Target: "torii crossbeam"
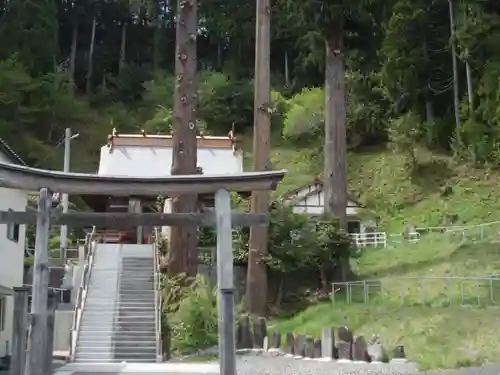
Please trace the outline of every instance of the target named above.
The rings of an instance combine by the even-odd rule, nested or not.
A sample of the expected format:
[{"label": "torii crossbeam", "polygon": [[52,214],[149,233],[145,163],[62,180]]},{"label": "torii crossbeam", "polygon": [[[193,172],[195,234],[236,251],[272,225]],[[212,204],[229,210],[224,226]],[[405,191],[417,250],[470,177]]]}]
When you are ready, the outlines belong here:
[{"label": "torii crossbeam", "polygon": [[[139,178],[133,177],[103,176],[92,174],[66,173],[32,168],[4,163],[0,163],[0,187],[32,191],[40,190],[38,212],[0,212],[0,223],[13,222],[21,224],[29,224],[36,223],[36,238],[33,289],[26,369],[26,375],[45,375],[48,367],[46,352],[40,349],[46,347],[47,335],[48,239],[51,222],[76,226],[102,225],[118,227],[147,225],[152,226],[193,224],[208,225],[217,224],[217,274],[219,294],[219,330],[221,374],[235,374],[234,290],[233,271],[232,238],[231,229],[234,224],[241,225],[266,224],[266,216],[231,212],[230,191],[247,192],[262,190],[274,190],[285,174],[285,171],[271,171],[212,176],[208,175],[199,175]],[[62,214],[51,210],[53,192],[76,194],[104,194],[118,196],[145,195],[167,195],[172,196],[189,193],[215,194],[215,212],[176,214],[130,214],[74,213]]]}]

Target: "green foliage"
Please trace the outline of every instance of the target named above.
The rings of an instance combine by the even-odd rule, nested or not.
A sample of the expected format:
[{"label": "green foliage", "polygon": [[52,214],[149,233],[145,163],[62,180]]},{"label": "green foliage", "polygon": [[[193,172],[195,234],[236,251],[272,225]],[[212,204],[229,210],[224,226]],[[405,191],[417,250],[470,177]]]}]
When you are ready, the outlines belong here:
[{"label": "green foliage", "polygon": [[200,276],[192,280],[187,280],[182,274],[174,278],[163,277],[163,291],[162,293],[164,330],[169,333],[171,344],[171,350],[177,353],[190,353],[200,349],[206,348],[217,344],[217,330],[218,326],[217,309],[217,295],[214,291],[210,289],[205,279]]},{"label": "green foliage", "polygon": [[[350,240],[347,235],[339,231],[337,221],[327,218],[313,219],[307,215],[295,214],[290,206],[276,202],[271,206],[268,240],[268,254],[264,260],[270,272],[280,275],[299,273],[312,270],[320,272],[323,267],[331,271],[338,263],[341,258],[355,256]],[[236,263],[246,263],[248,258],[248,230],[240,229],[233,234],[234,257]]]},{"label": "green foliage", "polygon": [[408,156],[409,164],[411,168],[416,168],[418,162],[416,152],[418,143],[421,138],[421,134],[420,130],[421,122],[420,118],[412,112],[405,113],[407,114],[391,120],[389,124],[389,138],[391,142],[391,145],[396,152]]}]

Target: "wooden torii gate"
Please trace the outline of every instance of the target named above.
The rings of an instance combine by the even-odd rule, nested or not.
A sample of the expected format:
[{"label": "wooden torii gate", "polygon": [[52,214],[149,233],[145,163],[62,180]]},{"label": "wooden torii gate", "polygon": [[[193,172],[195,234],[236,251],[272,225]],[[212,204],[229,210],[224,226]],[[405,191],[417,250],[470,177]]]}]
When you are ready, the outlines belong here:
[{"label": "wooden torii gate", "polygon": [[[44,170],[4,163],[0,163],[0,187],[3,187],[40,192],[37,212],[0,211],[0,223],[36,224],[35,258],[27,358],[25,363],[11,364],[27,375],[46,375],[52,371],[45,348],[53,346],[48,343],[48,330],[54,327],[47,327],[47,310],[49,269],[48,264],[48,239],[50,224],[64,224],[75,227],[102,226],[114,228],[127,228],[139,226],[166,226],[183,225],[187,223],[205,226],[217,225],[217,276],[219,295],[219,354],[221,374],[232,375],[236,374],[235,351],[235,335],[233,263],[232,246],[232,225],[252,225],[267,224],[267,214],[235,213],[231,212],[230,191],[247,192],[262,190],[274,190],[285,174],[285,171],[254,172],[231,175],[197,175],[142,178],[105,176]],[[203,194],[215,194],[215,212],[195,213],[62,213],[52,209],[52,192],[64,192],[72,195],[85,194],[104,194],[114,196],[149,195],[163,195],[174,196],[188,193]],[[17,355],[17,361],[22,361],[24,356]]]}]

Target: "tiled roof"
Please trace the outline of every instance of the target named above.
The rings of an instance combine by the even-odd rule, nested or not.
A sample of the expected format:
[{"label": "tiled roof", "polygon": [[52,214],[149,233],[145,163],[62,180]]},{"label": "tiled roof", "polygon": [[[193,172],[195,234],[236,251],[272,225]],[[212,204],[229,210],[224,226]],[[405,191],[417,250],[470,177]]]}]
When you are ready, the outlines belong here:
[{"label": "tiled roof", "polygon": [[0,150],[15,163],[27,166],[27,165],[15,151],[1,138],[0,139]]}]

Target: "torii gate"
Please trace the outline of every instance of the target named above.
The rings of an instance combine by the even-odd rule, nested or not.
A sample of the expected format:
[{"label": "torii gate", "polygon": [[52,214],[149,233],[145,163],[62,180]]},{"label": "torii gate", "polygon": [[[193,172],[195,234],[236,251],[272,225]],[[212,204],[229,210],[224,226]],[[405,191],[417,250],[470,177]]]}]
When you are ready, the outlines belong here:
[{"label": "torii gate", "polygon": [[[260,190],[274,190],[285,174],[285,171],[254,172],[231,175],[194,175],[144,178],[101,176],[89,174],[57,172],[3,163],[0,163],[0,187],[34,191],[40,190],[38,212],[0,211],[0,223],[36,224],[36,237],[33,288],[26,366],[26,375],[45,375],[50,368],[46,357],[47,335],[48,245],[50,223],[84,227],[92,225],[96,226],[119,227],[182,225],[188,223],[202,226],[217,225],[217,274],[219,294],[219,348],[220,370],[222,375],[236,375],[233,262],[232,247],[232,225],[249,225],[267,224],[267,215],[246,213],[231,213],[230,191],[248,192]],[[171,214],[137,213],[62,213],[52,210],[52,192],[64,192],[70,194],[105,194],[117,196],[167,194],[171,196],[186,194],[215,194],[215,212],[203,213],[175,213]]]}]

